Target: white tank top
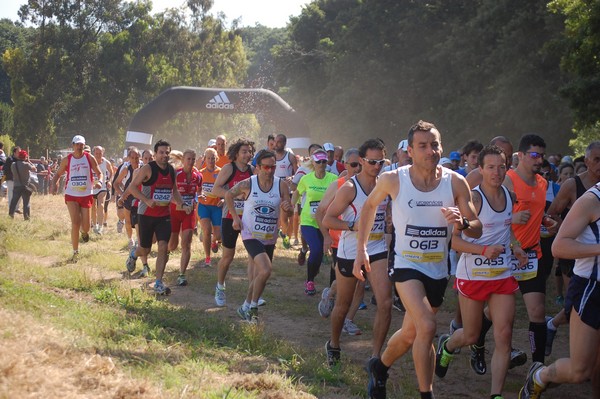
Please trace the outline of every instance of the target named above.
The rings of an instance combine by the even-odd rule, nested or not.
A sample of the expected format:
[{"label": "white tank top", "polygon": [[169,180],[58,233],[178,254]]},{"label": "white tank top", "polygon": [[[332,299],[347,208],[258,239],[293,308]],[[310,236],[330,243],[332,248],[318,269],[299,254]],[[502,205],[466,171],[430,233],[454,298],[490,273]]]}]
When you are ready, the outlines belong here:
[{"label": "white tank top", "polygon": [[[599,256],[595,256],[580,259],[576,259],[573,273],[580,277],[589,279],[595,281],[600,281],[600,276],[598,263],[600,262]],[[599,219],[587,225],[581,234],[577,237],[577,241],[586,244],[600,244],[600,219]],[[587,191],[595,195],[600,202],[600,184],[596,184],[596,185]]]},{"label": "white tank top", "polygon": [[455,206],[452,184],[452,176],[455,172],[438,166],[438,170],[442,175],[438,186],[430,192],[421,192],[414,187],[410,177],[409,171],[412,166],[408,165],[398,169],[399,183],[399,194],[392,202],[392,218],[396,233],[394,269],[414,269],[433,279],[448,278],[448,248],[452,232],[452,226],[448,224],[441,211],[442,207]]},{"label": "white tank top", "polygon": [[490,205],[482,190],[477,186],[473,190],[479,192],[482,199],[482,205],[478,216],[483,226],[482,234],[480,238],[474,239],[462,234],[462,240],[480,245],[504,245],[504,252],[497,259],[488,259],[482,255],[477,255],[466,253],[462,253],[457,266],[456,277],[467,280],[497,280],[507,278],[511,276],[512,266],[512,257],[510,247],[511,236],[512,202],[509,192],[503,185],[502,187],[505,197],[505,205],[503,210],[497,212]]},{"label": "white tank top", "polygon": [[91,164],[88,158],[90,156],[84,153],[82,157],[76,158],[71,154],[68,155],[67,176],[65,180],[65,194],[77,197],[82,197],[92,195],[92,190],[93,186],[92,177]]},{"label": "white tank top", "polygon": [[250,179],[251,187],[248,196],[244,202],[244,207],[242,217],[242,227],[241,234],[243,240],[252,239],[256,239],[266,245],[274,245],[277,239],[277,230],[281,199],[280,188],[280,178],[274,176],[274,181],[270,191],[264,192],[260,187],[258,181],[258,176],[254,175]]},{"label": "white tank top", "polygon": [[276,159],[276,164],[275,177],[281,177],[285,178],[293,175],[293,166],[290,160],[290,156],[292,156],[289,151],[286,151],[282,159]]},{"label": "white tank top", "polygon": [[[107,159],[102,157],[102,161],[98,166],[103,175],[103,181],[101,181],[102,187],[97,189],[93,189],[93,194],[96,194],[100,191],[108,189],[106,187],[106,183],[109,176],[108,163]],[[93,172],[93,179],[96,180],[97,176]]]},{"label": "white tank top", "polygon": [[[368,238],[367,245],[367,253],[371,256],[387,251],[385,239],[385,215],[388,202],[388,197],[379,204],[376,211],[375,219]],[[362,213],[362,209],[368,196],[364,191],[355,175],[351,178],[355,188],[355,196],[352,202],[344,211],[341,216],[341,219],[348,222],[353,221],[358,228],[358,222]],[[357,251],[357,235],[356,231],[343,230],[338,245],[338,250],[337,257],[344,259],[355,259]]]}]

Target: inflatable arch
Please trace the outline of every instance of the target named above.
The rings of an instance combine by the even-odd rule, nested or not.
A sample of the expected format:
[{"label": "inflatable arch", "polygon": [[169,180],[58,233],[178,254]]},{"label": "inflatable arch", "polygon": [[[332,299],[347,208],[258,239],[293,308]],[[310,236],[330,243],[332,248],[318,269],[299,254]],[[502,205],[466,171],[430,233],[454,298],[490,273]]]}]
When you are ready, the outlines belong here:
[{"label": "inflatable arch", "polygon": [[125,142],[126,147],[134,145],[142,149],[151,148],[153,144],[153,135],[157,129],[176,114],[184,112],[217,112],[226,114],[241,113],[255,113],[260,123],[270,122],[274,124],[278,131],[284,133],[288,138],[288,147],[305,150],[310,143],[308,126],[303,118],[298,115],[283,99],[273,92],[265,89],[231,89],[184,87],[173,87],[165,91],[136,113],[128,127]]}]

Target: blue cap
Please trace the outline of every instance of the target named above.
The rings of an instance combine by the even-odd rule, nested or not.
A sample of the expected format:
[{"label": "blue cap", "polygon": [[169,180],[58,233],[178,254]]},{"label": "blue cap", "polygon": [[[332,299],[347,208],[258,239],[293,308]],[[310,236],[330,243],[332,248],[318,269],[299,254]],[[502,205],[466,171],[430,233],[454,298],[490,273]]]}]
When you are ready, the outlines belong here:
[{"label": "blue cap", "polygon": [[457,151],[452,151],[449,156],[450,160],[460,160],[461,158],[461,156],[459,152]]}]

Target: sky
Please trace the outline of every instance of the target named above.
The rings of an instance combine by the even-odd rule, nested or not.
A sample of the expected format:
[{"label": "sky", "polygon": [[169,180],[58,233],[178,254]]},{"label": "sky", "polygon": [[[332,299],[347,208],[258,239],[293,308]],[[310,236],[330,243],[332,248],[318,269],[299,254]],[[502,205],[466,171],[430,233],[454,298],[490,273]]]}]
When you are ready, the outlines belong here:
[{"label": "sky", "polygon": [[[211,11],[212,13],[221,12],[225,13],[227,22],[230,22],[238,17],[242,18],[240,26],[253,26],[257,23],[270,27],[284,27],[287,23],[291,15],[299,15],[303,5],[309,2],[309,0],[214,0],[214,5]],[[0,18],[8,18],[12,20],[18,20],[18,10],[21,5],[26,3],[26,0],[0,0]],[[153,11],[161,11],[169,7],[178,6],[185,3],[185,0],[153,0]]]}]

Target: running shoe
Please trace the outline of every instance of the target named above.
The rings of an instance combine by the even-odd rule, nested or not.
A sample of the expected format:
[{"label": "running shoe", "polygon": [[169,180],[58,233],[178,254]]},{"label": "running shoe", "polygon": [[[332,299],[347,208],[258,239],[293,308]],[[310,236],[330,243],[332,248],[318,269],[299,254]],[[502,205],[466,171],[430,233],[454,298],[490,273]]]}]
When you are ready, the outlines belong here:
[{"label": "running shoe", "polygon": [[99,235],[103,235],[103,228],[100,224],[97,229],[97,234]]},{"label": "running shoe", "polygon": [[331,258],[328,254],[324,254],[322,260],[322,264],[325,265],[331,265]]},{"label": "running shoe", "polygon": [[258,324],[258,319],[259,321],[258,314],[258,308],[250,308],[248,311],[248,322],[251,324]]},{"label": "running shoe", "polygon": [[330,315],[335,303],[333,298],[330,299],[329,296],[330,288],[328,287],[322,290],[321,300],[318,305],[318,309],[320,316],[327,319]]},{"label": "running shoe", "polygon": [[555,301],[556,305],[563,307],[564,305],[564,297],[562,295],[558,295],[557,297],[556,295]]},{"label": "running shoe", "polygon": [[521,389],[518,396],[519,399],[536,399],[541,398],[541,394],[544,392],[545,388],[540,386],[539,384],[535,382],[534,376],[536,372],[544,367],[543,363],[539,362],[534,362],[531,366],[528,372],[524,385]]},{"label": "running shoe", "polygon": [[171,292],[170,288],[164,285],[162,281],[159,280],[155,282],[154,289],[156,295],[169,295]]},{"label": "running shoe", "polygon": [[438,342],[438,346],[436,354],[435,374],[442,379],[446,375],[449,365],[453,358],[453,354],[449,352],[445,349],[445,343],[449,340],[450,336],[449,334],[442,334],[439,338]]},{"label": "running shoe", "polygon": [[213,242],[211,245],[211,249],[213,253],[217,253],[219,249],[219,245],[218,242]]},{"label": "running shoe", "polygon": [[403,313],[406,311],[399,297],[394,296],[392,307],[398,311],[402,313]]},{"label": "running shoe", "polygon": [[301,245],[300,244],[300,243],[298,239],[296,238],[295,237],[293,244],[295,246]]},{"label": "running shoe", "polygon": [[306,282],[305,283],[305,294],[310,296],[314,296],[316,294],[316,290],[315,285],[313,281],[308,281]]},{"label": "running shoe", "polygon": [[519,349],[512,348],[510,358],[509,370],[515,367],[524,365],[527,361],[527,354]]},{"label": "running shoe", "polygon": [[260,296],[257,302],[258,306],[260,307],[266,305],[267,301],[261,297]]},{"label": "running shoe", "polygon": [[470,361],[471,367],[475,372],[476,374],[481,375],[486,375],[487,367],[485,359],[485,346],[470,345],[471,356]]},{"label": "running shoe", "polygon": [[187,286],[188,284],[188,282],[185,275],[181,274],[180,274],[177,279],[177,285],[180,286]]},{"label": "running shoe", "polygon": [[96,223],[93,227],[93,229],[92,229],[95,234],[99,234],[99,228],[97,224]]},{"label": "running shoe", "polygon": [[370,399],[386,399],[386,384],[388,377],[388,373],[382,374],[377,372],[376,368],[376,364],[379,360],[379,358],[370,358],[367,368],[368,374],[368,395]]},{"label": "running shoe", "polygon": [[222,307],[226,306],[226,297],[225,288],[221,289],[217,286],[216,285],[215,292],[215,301],[217,306]]},{"label": "running shoe", "polygon": [[81,232],[81,239],[83,243],[85,243],[89,242],[90,236],[89,238],[89,233],[83,232]]},{"label": "running shoe", "polygon": [[358,310],[367,310],[368,307],[367,306],[364,302],[365,301],[361,301],[359,305]]},{"label": "running shoe", "polygon": [[206,257],[205,260],[204,267],[211,267],[211,259],[210,257]]},{"label": "running shoe", "polygon": [[240,318],[245,321],[249,321],[249,316],[248,314],[249,308],[245,310],[243,305],[237,309],[237,313]]},{"label": "running shoe", "polygon": [[[545,355],[546,356],[550,356],[552,352],[552,348],[554,339],[556,335],[557,331],[556,329],[554,330],[547,328],[546,338]],[[547,316],[546,316],[546,323],[547,323],[554,318]]]},{"label": "running shoe", "polygon": [[72,256],[67,262],[67,263],[72,264],[77,263],[79,259],[79,252],[77,251],[73,251],[73,255]]},{"label": "running shoe", "polygon": [[150,269],[148,264],[144,264],[142,269],[139,274],[139,278],[148,277],[150,273]]},{"label": "running shoe", "polygon": [[137,258],[135,255],[135,248],[132,248],[128,257],[126,261],[126,266],[127,270],[129,273],[133,273],[135,271]]},{"label": "running shoe", "polygon": [[118,219],[117,226],[117,233],[121,234],[123,232],[124,222],[125,221],[119,220]]},{"label": "running shoe", "polygon": [[345,319],[342,331],[352,336],[360,335],[363,333],[362,332],[358,326],[351,320],[347,319]]},{"label": "running shoe", "polygon": [[337,366],[340,362],[341,349],[339,348],[333,348],[330,343],[330,341],[327,341],[325,347],[328,366],[331,367]]},{"label": "running shoe", "polygon": [[286,249],[290,249],[291,247],[291,245],[290,240],[288,236],[284,236],[282,239],[282,243],[284,248]]},{"label": "running shoe", "polygon": [[306,256],[307,252],[306,252],[301,248],[297,258],[297,261],[299,266],[303,266],[305,264],[306,260]]}]

